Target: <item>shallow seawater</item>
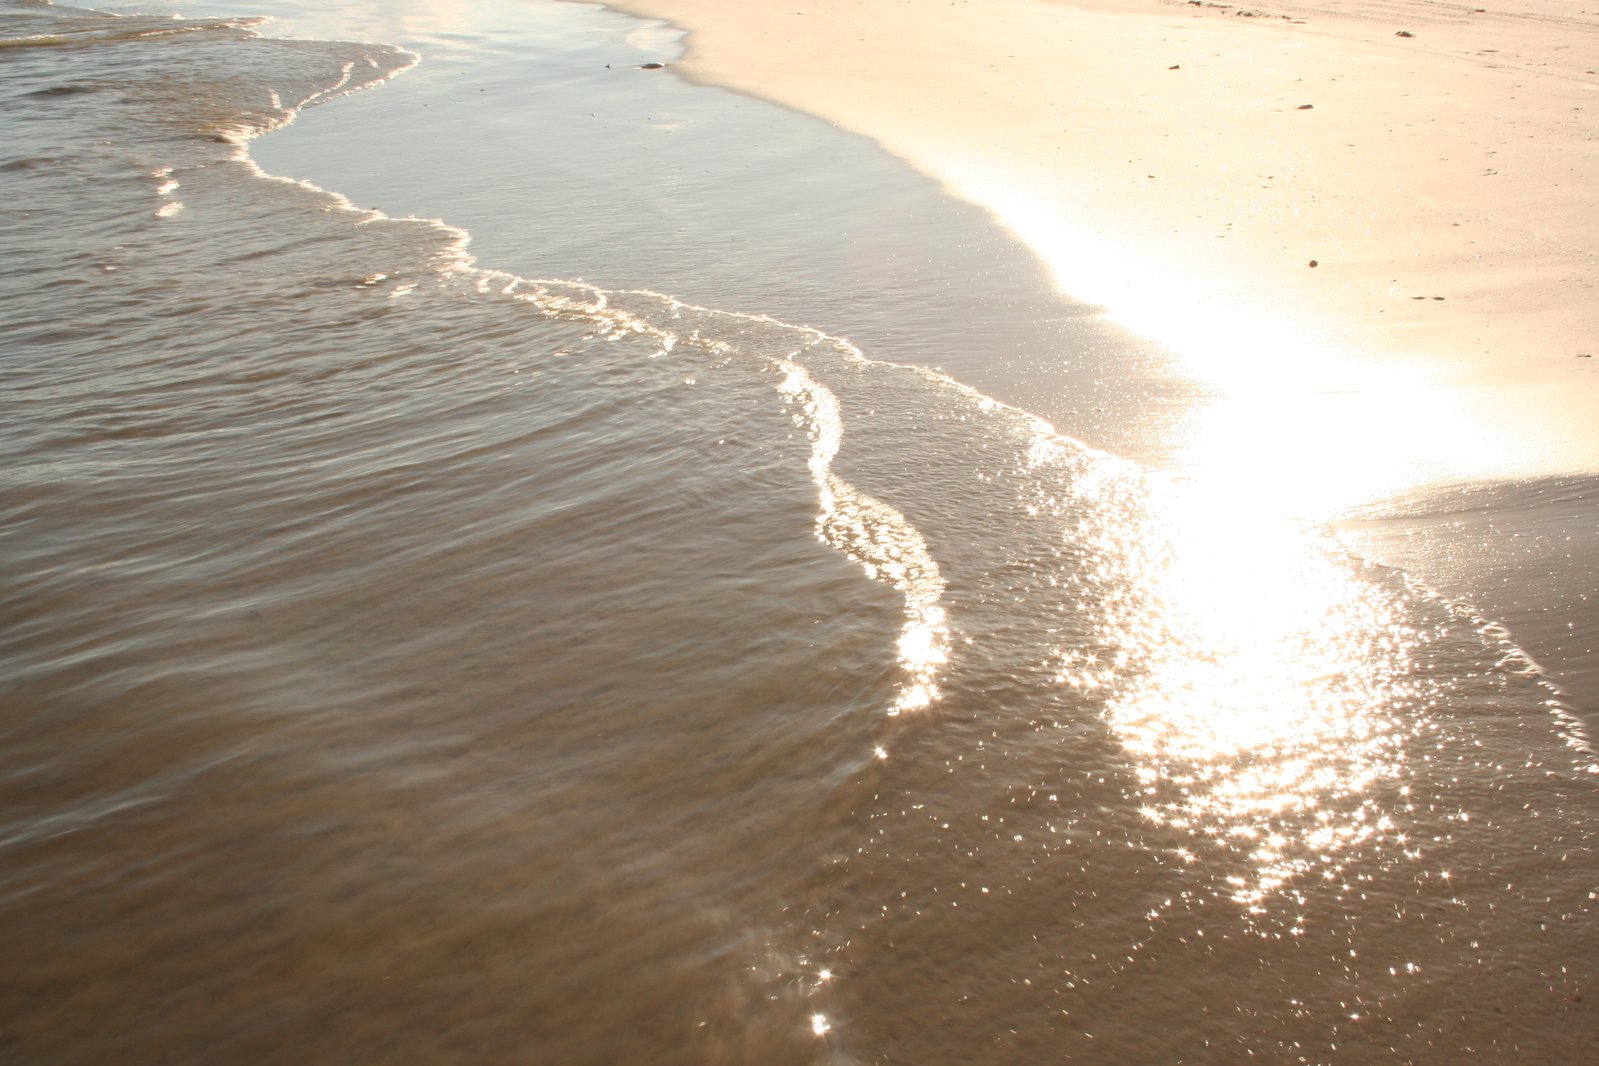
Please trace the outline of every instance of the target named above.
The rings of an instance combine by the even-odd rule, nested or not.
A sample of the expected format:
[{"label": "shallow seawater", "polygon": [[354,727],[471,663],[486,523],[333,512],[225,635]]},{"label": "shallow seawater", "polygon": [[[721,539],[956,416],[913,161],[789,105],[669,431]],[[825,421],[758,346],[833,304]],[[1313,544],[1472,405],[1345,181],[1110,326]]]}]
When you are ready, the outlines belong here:
[{"label": "shallow seawater", "polygon": [[[252,154],[266,171],[310,180],[391,215],[442,218],[469,232],[478,261],[525,276],[579,277],[612,289],[664,289],[689,302],[822,327],[868,348],[878,360],[936,366],[993,396],[1042,416],[1093,445],[1139,461],[1170,462],[1175,434],[1202,389],[1167,372],[1175,357],[1054,293],[1047,271],[977,208],[958,202],[870,142],[814,119],[716,89],[684,83],[670,69],[681,47],[681,32],[584,4],[496,0],[466,7],[351,4],[368,36],[426,53],[428,59],[380,93],[367,93],[302,114],[290,129],[252,144]],[[337,27],[313,15],[298,33],[321,36]]]},{"label": "shallow seawater", "polygon": [[[794,220],[764,232],[766,266],[671,265],[673,241],[621,211],[567,208],[521,262],[437,223],[394,219],[254,166],[251,138],[319,99],[305,117],[382,100],[428,69],[393,47],[269,39],[241,20],[121,17],[17,3],[0,7],[0,249],[0,537],[8,564],[0,594],[0,1052],[23,1062],[566,1062],[1456,1061],[1472,1055],[1570,1062],[1593,1034],[1594,757],[1508,634],[1318,532],[1151,473],[911,360],[910,347],[977,362],[969,336],[943,326],[1013,285],[992,321],[1019,358],[1054,349],[1014,325],[1017,302],[1043,299],[998,268],[965,291],[922,259],[875,274],[854,232]],[[637,24],[576,5],[536,5],[560,34],[624,52]],[[1048,330],[1096,350],[1087,316],[1058,307]],[[553,63],[523,91],[557,97],[565,72]],[[633,178],[603,174],[586,195],[599,203]],[[630,241],[657,248],[612,279]],[[656,211],[699,203],[656,185]]]}]

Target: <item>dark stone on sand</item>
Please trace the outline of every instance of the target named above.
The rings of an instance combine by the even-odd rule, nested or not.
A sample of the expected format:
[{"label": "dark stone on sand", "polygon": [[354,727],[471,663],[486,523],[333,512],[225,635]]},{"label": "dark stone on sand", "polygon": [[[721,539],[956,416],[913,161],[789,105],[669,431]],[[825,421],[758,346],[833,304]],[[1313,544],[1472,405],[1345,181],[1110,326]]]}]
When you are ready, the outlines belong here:
[{"label": "dark stone on sand", "polygon": [[1297,110],[1306,110],[1313,109],[1314,105],[1310,104],[1304,104],[1298,106]]},{"label": "dark stone on sand", "polygon": [[641,65],[640,69],[652,70],[653,69],[661,69],[666,65],[659,62],[650,62]]},{"label": "dark stone on sand", "polygon": [[1168,70],[1176,70],[1180,69],[1180,65],[1173,65],[1168,67]]},{"label": "dark stone on sand", "polygon": [[1416,35],[1409,31],[1401,30],[1396,32],[1395,37],[1412,38]]},{"label": "dark stone on sand", "polygon": [[1317,260],[1311,259],[1308,264],[1310,268],[1315,268],[1319,265]]}]

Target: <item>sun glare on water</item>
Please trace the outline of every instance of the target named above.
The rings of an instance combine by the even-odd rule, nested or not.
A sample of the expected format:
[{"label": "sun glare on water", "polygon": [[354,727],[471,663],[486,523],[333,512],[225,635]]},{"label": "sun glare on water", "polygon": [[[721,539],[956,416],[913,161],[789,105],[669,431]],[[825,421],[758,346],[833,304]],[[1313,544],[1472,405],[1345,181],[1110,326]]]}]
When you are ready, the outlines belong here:
[{"label": "sun glare on water", "polygon": [[1422,637],[1407,620],[1394,591],[1363,576],[1358,566],[1304,527],[1202,485],[1155,482],[1117,493],[1097,484],[1081,488],[1099,517],[1086,526],[1091,549],[1086,575],[1097,623],[1092,644],[1059,648],[1057,680],[1096,701],[1134,764],[1144,817],[1193,836],[1181,860],[1210,854],[1229,872],[1227,894],[1254,909],[1310,871],[1336,876],[1352,848],[1403,843],[1392,816],[1404,805],[1399,783],[1406,772],[1406,743],[1418,727],[1423,696],[1414,677],[1412,654]]}]

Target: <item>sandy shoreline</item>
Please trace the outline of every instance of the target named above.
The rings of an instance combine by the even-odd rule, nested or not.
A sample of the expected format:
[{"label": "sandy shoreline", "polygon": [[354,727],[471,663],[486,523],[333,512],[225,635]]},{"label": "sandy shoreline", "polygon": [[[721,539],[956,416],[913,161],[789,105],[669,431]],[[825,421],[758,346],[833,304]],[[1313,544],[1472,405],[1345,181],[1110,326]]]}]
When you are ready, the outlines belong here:
[{"label": "sandy shoreline", "polygon": [[[1599,643],[1599,475],[1473,481],[1342,519],[1405,569],[1386,571],[1273,510],[1365,492],[1385,438],[1355,447],[1374,397],[1393,399],[1394,426],[1432,428],[1414,395],[1332,387],[1222,347],[1210,381],[1182,377],[1201,346],[1161,347],[1057,289],[1043,263],[988,214],[869,139],[792,108],[676,77],[683,31],[593,4],[548,0],[238,0],[286,18],[292,37],[218,9],[177,19],[0,0],[0,171],[6,175],[0,533],[16,566],[0,586],[1,761],[0,1062],[494,1062],[674,1066],[901,1064],[1578,1061],[1597,1030],[1599,756],[1577,750],[1511,640],[1577,653]],[[1497,596],[1440,605],[1412,574]],[[1028,413],[1154,469],[1072,446]]]},{"label": "sandy shoreline", "polygon": [[[826,0],[779,11],[725,0],[622,0],[612,6],[673,21],[691,31],[685,73],[810,112],[874,139],[1004,222],[1049,265],[1064,292],[1102,306],[1112,318],[1175,349],[1194,378],[1252,402],[1331,430],[1365,419],[1367,436],[1337,463],[1345,501],[1391,490],[1397,463],[1404,483],[1599,471],[1599,205],[1599,148],[1592,136],[1599,110],[1599,21],[1570,0],[1485,12],[1431,3],[1278,4],[1267,10],[1146,0],[1129,5],[1059,0],[934,4],[880,0]],[[1177,457],[1177,465],[1219,466],[1214,455]],[[1363,399],[1329,405],[1309,398],[1335,394]]]},{"label": "sandy shoreline", "polygon": [[[1475,485],[1599,473],[1599,18],[1574,0],[1518,1],[1489,10],[1426,2],[1278,3],[1262,8],[1152,0],[992,0],[938,4],[901,0],[806,0],[780,10],[728,0],[611,0],[610,6],[671,22],[690,31],[680,74],[775,101],[870,137],[1006,225],[1046,263],[1061,290],[1174,351],[1178,372],[1214,399],[1138,458],[1185,474],[1273,487],[1288,508],[1316,518],[1425,486]],[[1592,676],[1596,651],[1570,632],[1596,632],[1593,563],[1549,546],[1552,584],[1581,590],[1579,624],[1500,594],[1496,565],[1460,566],[1461,548],[1482,529],[1432,521],[1414,530],[1425,547],[1390,533],[1365,544],[1433,581],[1508,621],[1553,672],[1566,678]],[[1593,516],[1579,505],[1569,520],[1586,524]],[[1573,700],[1591,711],[1592,692]]]}]

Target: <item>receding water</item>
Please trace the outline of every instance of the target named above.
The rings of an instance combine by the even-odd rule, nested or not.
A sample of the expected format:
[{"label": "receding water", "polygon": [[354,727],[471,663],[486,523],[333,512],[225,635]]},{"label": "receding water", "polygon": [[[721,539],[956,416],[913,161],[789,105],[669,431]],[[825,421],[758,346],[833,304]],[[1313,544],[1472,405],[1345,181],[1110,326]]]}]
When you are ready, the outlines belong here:
[{"label": "receding water", "polygon": [[[376,107],[415,57],[388,47],[263,38],[247,21],[120,17],[15,2],[1,8],[0,537],[7,569],[0,591],[0,1057],[20,1062],[1129,1062],[1579,1060],[1592,1037],[1596,804],[1592,754],[1508,633],[1305,527],[1156,475],[935,371],[980,362],[983,336],[1007,359],[1107,344],[1083,311],[1057,302],[1037,336],[1019,308],[1049,304],[1016,272],[939,266],[927,236],[982,229],[853,140],[835,146],[873,192],[794,196],[791,219],[650,183],[647,214],[604,205],[639,193],[636,172],[573,159],[587,197],[546,215],[547,242],[470,218],[472,261],[458,229],[385,216],[429,211],[262,175],[246,150],[308,102]],[[925,219],[893,267],[894,222],[867,238],[818,209],[891,197],[899,180]],[[581,6],[536,4],[555,36],[626,54],[636,23]],[[754,258],[706,255],[658,222],[675,211],[723,211],[729,234],[760,234]],[[568,71],[552,62],[517,82],[530,104],[558,97]],[[537,168],[502,196],[554,201],[563,178]],[[755,127],[800,122],[739,100]],[[771,153],[831,143],[811,126]],[[959,262],[1006,263],[1000,242]],[[696,117],[711,152],[717,103]]]}]

